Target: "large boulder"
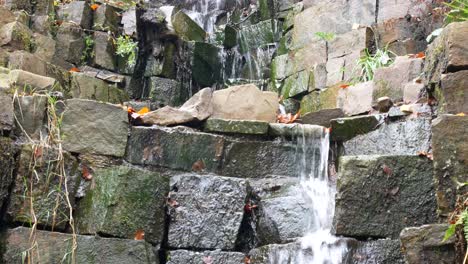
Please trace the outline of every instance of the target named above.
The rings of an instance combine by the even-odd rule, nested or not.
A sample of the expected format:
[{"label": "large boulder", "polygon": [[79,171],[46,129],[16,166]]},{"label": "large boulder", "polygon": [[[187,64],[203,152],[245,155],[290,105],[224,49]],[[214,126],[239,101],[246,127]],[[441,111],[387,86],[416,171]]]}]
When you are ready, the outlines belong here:
[{"label": "large boulder", "polygon": [[9,57],[8,68],[13,69],[19,69],[33,73],[39,75],[46,75],[46,63],[39,58],[35,55],[26,51],[18,50],[10,53]]},{"label": "large boulder", "polygon": [[[24,252],[31,258],[25,258],[33,263],[60,263],[64,261],[72,262],[72,257],[71,250],[73,239],[73,234],[68,234],[35,230],[23,227],[16,227],[18,228],[8,230],[6,236],[5,250],[4,259],[5,263],[20,263],[26,259],[22,259]],[[143,241],[111,238],[104,238],[92,236],[84,236],[78,235],[76,238],[76,250],[74,254],[76,263],[103,264],[124,264],[128,263],[143,264],[149,264],[160,263],[152,245]],[[31,242],[30,238],[31,233],[35,234],[35,240],[38,246],[31,249]]]},{"label": "large boulder", "polygon": [[70,22],[66,22],[61,24],[58,28],[56,35],[56,44],[55,55],[53,59],[53,63],[58,65],[66,69],[69,69],[73,67],[73,65],[79,65],[82,61],[82,56],[85,49],[85,43],[84,39],[85,35],[83,30],[80,26]]},{"label": "large boulder", "polygon": [[127,112],[122,108],[118,106],[89,100],[77,99],[71,99],[65,101],[63,113],[61,132],[63,133],[63,147],[66,151],[81,153],[90,153],[120,157],[124,156],[127,142],[128,128],[128,119]]},{"label": "large boulder", "polygon": [[245,255],[240,252],[234,252],[212,251],[206,251],[202,252],[183,250],[173,250],[168,252],[167,260],[168,258],[167,264],[202,264],[206,263],[227,264],[238,264],[244,262]]},{"label": "large boulder", "polygon": [[467,182],[468,160],[468,117],[462,116],[443,115],[433,121],[432,128],[433,133],[432,140],[432,144],[434,160],[434,164],[437,201],[438,205],[438,213],[444,218],[453,211],[458,195],[465,196],[467,199],[468,186],[461,187],[460,184]]},{"label": "large boulder", "polygon": [[[18,147],[16,147],[11,139],[2,137],[0,140],[0,148],[2,151],[0,154],[0,208],[5,208],[7,202],[9,197],[9,193],[13,183],[15,182],[16,175],[15,172],[16,165],[17,163]],[[0,217],[0,224],[3,219],[3,212],[1,212]]]},{"label": "large boulder", "polygon": [[167,126],[168,125],[175,125],[182,124],[190,122],[198,122],[202,121],[206,119],[211,115],[213,110],[212,101],[212,97],[213,93],[211,88],[205,88],[198,92],[178,109],[170,106],[166,106],[155,111],[146,114],[141,117],[141,119],[144,124],[157,125]]},{"label": "large boulder", "polygon": [[214,249],[234,250],[244,213],[245,200],[247,196],[247,185],[245,180],[223,177],[208,175],[201,176],[190,174],[171,176],[171,192],[169,198],[171,202],[178,203],[174,207],[169,210],[170,220],[168,234],[168,247],[175,248]]},{"label": "large boulder", "polygon": [[[358,135],[344,142],[344,155],[377,155],[381,154],[390,155],[398,155],[415,154],[420,151],[427,152],[431,149],[431,120],[424,118],[418,118],[400,122],[392,122],[388,124],[384,122],[380,122],[374,126],[375,130],[359,136],[361,128],[356,126],[353,131],[347,131],[346,139],[353,133]],[[354,120],[358,123],[361,118],[351,120],[347,120],[350,122]],[[361,129],[372,129],[372,127],[364,128]]]},{"label": "large boulder", "polygon": [[152,127],[133,127],[130,134],[126,158],[130,163],[144,165],[151,165],[183,170],[189,171],[198,164],[203,164],[201,169],[212,172],[216,172],[221,165],[224,149],[225,137],[205,133],[201,133],[185,127],[167,128],[154,126]]},{"label": "large boulder", "polygon": [[165,225],[165,199],[169,191],[169,178],[158,173],[126,166],[114,166],[102,169],[97,169],[92,173],[93,181],[85,196],[80,202],[78,207],[76,219],[77,223],[77,231],[81,234],[104,234],[109,236],[132,239],[137,231],[143,231],[145,240],[155,244],[159,244],[163,241]]},{"label": "large boulder", "polygon": [[71,75],[71,83],[70,92],[73,98],[87,99],[118,104],[128,100],[128,97],[123,90],[117,87],[97,78],[92,77],[86,74],[78,72],[73,72]]},{"label": "large boulder", "polygon": [[[38,224],[56,230],[64,230],[68,225],[71,210],[74,206],[74,196],[78,186],[80,179],[77,160],[70,153],[64,152],[58,149],[45,147],[38,145],[27,144],[22,146],[21,151],[15,184],[11,194],[11,199],[7,211],[8,219],[13,222],[28,223],[36,222]],[[64,177],[67,178],[65,182]]]},{"label": "large boulder", "polygon": [[401,57],[396,57],[394,64],[390,66],[376,69],[374,76],[374,80],[376,87],[373,93],[373,99],[375,100],[378,98],[387,96],[396,101],[402,101],[403,99],[405,85],[421,75],[423,68],[423,59],[415,58],[408,58],[406,55]]},{"label": "large boulder", "polygon": [[315,91],[303,97],[301,101],[301,106],[300,111],[301,115],[312,112],[317,112],[321,110],[333,109],[337,109],[337,98],[339,94],[341,88],[337,85],[320,91]]},{"label": "large boulder", "polygon": [[117,66],[117,57],[115,53],[115,46],[112,39],[107,32],[103,32],[95,31],[93,35],[94,39],[93,52],[92,50],[94,56],[92,57],[93,61],[93,65],[96,67],[107,69],[111,71],[115,70]]},{"label": "large boulder", "polygon": [[445,233],[449,226],[446,224],[432,224],[430,225],[425,225],[418,227],[410,227],[403,229],[400,235],[401,245],[408,264],[433,263],[447,264],[456,263],[455,252],[455,237],[452,237],[444,242]]},{"label": "large boulder", "polygon": [[442,33],[429,46],[426,53],[426,60],[424,68],[425,78],[426,85],[434,86],[438,84],[443,73],[448,73],[457,71],[461,69],[465,69],[468,65],[468,56],[466,56],[468,47],[468,39],[465,37],[468,33],[468,22],[463,22],[451,23],[443,29]]},{"label": "large boulder", "polygon": [[54,89],[57,83],[55,79],[25,71],[21,70],[11,70],[9,74],[9,79],[11,86],[23,91],[44,90],[50,90]]},{"label": "large boulder", "polygon": [[[432,174],[432,163],[427,157],[412,156],[347,156],[340,159],[334,222],[334,229],[337,235],[342,235],[360,238],[369,237],[383,237],[398,238],[401,231],[404,227],[426,224],[436,221],[436,205]],[[363,186],[367,188],[363,191]]]},{"label": "large boulder", "polygon": [[276,93],[272,92],[263,92],[254,85],[249,83],[248,85],[234,86],[226,89],[215,91],[213,94],[213,111],[212,118],[245,120],[254,120],[270,122],[276,122],[276,113],[279,105]]}]

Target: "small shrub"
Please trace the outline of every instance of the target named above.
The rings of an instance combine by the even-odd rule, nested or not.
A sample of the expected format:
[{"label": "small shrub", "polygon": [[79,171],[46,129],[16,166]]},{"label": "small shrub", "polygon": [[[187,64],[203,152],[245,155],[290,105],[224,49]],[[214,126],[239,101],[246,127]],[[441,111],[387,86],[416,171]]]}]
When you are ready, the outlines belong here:
[{"label": "small shrub", "polygon": [[86,63],[87,62],[94,57],[94,49],[93,51],[94,45],[94,40],[91,34],[84,37],[85,46],[81,58],[82,63]]},{"label": "small shrub", "polygon": [[118,55],[122,57],[127,59],[127,65],[131,67],[135,65],[136,63],[136,58],[138,49],[137,44],[138,46],[138,42],[134,42],[132,38],[128,36],[120,36],[115,40],[116,50],[116,55]]},{"label": "small shrub", "polygon": [[373,80],[376,69],[389,66],[393,63],[393,59],[390,56],[391,52],[386,49],[379,49],[372,55],[367,48],[365,51],[365,55],[360,58],[357,62],[357,66],[359,71],[359,75],[355,79],[359,82],[365,82]]}]

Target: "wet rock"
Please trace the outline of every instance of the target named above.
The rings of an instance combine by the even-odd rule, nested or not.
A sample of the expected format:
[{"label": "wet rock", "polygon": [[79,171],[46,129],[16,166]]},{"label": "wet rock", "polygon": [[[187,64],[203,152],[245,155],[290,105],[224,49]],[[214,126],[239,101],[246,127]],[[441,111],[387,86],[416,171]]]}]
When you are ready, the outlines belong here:
[{"label": "wet rock", "polygon": [[314,138],[320,136],[325,128],[314,125],[303,124],[295,123],[291,124],[273,123],[269,123],[269,135],[280,137],[295,137],[300,136],[306,133]]},{"label": "wet rock", "polygon": [[[171,177],[171,190],[170,199],[177,202],[177,206],[168,211],[171,219],[168,232],[168,247],[177,248],[216,249],[234,250],[234,249],[244,212],[245,201],[247,194],[247,188],[245,180],[214,176],[202,176],[188,174]],[[216,201],[213,203],[208,201]]]},{"label": "wet rock", "polygon": [[93,12],[89,4],[85,1],[72,1],[74,2],[67,3],[60,5],[57,11],[57,15],[60,20],[72,22],[80,26],[84,29],[91,29],[93,24]]},{"label": "wet rock", "polygon": [[15,99],[14,103],[14,107],[17,125],[16,126],[16,135],[22,135],[28,138],[35,140],[39,140],[47,135],[46,124],[47,124],[46,117],[46,113],[48,100],[47,96],[41,95],[35,95],[31,96],[22,96]]},{"label": "wet rock", "polygon": [[221,76],[222,64],[220,55],[221,53],[221,49],[213,44],[197,42],[191,45],[191,49],[193,54],[191,59],[192,65],[192,76],[194,81],[201,86],[204,87],[212,86],[212,85],[221,80]]},{"label": "wet rock", "polygon": [[165,126],[172,125],[182,124],[190,122],[198,122],[202,121],[206,119],[211,115],[212,111],[212,92],[211,88],[205,88],[200,91],[191,98],[186,102],[178,109],[168,106],[164,107],[152,112],[148,113],[141,117],[143,123],[153,125],[161,125]]},{"label": "wet rock", "polygon": [[152,243],[157,244],[161,243],[164,235],[165,207],[165,198],[169,191],[169,178],[158,173],[126,166],[115,166],[107,168],[97,169],[92,173],[92,183],[84,198],[80,201],[76,217],[77,225],[77,229],[80,234],[104,234],[108,236],[133,239],[137,230],[143,230],[145,240]]},{"label": "wet rock", "polygon": [[14,125],[14,112],[13,101],[12,96],[8,95],[0,95],[0,131],[10,131],[13,129]]},{"label": "wet rock", "polygon": [[[111,263],[118,264],[131,263],[140,264],[159,263],[158,259],[153,250],[152,245],[143,241],[109,238],[103,238],[92,236],[84,236],[78,235],[76,239],[77,243],[77,249],[75,253],[76,259],[76,263],[88,263],[92,264],[105,263],[109,264]],[[41,231],[35,231],[37,244],[39,245],[37,253],[40,257],[41,262],[50,263],[59,263],[64,260],[71,261],[70,249],[73,235],[69,234]],[[6,251],[4,257],[5,263],[21,263],[22,259],[22,253],[31,248],[30,239],[31,229],[22,227],[8,230],[6,242]],[[33,263],[37,263],[35,257]]]},{"label": "wet rock", "polygon": [[[8,218],[11,222],[30,223],[37,219],[37,224],[56,230],[64,230],[68,225],[70,213],[70,206],[74,206],[74,196],[78,186],[80,179],[77,160],[67,152],[61,152],[57,149],[28,144],[22,146],[16,180],[7,211]],[[62,177],[65,177],[64,173],[66,173],[67,180],[66,183]],[[63,161],[64,171],[61,170],[61,163]],[[69,196],[66,198],[67,190]]]},{"label": "wet rock", "polygon": [[393,105],[393,101],[388,97],[381,97],[377,99],[377,110],[381,113],[387,113]]},{"label": "wet rock", "polygon": [[17,163],[18,147],[14,145],[13,141],[8,138],[2,137],[0,140],[0,147],[2,151],[0,154],[0,224],[3,219],[3,209],[6,208],[7,203],[9,196],[10,189],[16,177],[15,170]]},{"label": "wet rock", "polygon": [[377,129],[380,124],[384,123],[384,116],[380,115],[368,115],[364,116],[361,116],[342,118],[331,120],[331,126],[332,130],[331,135],[332,140],[341,141],[346,141],[351,139],[359,135],[365,134]]},{"label": "wet rock", "polygon": [[435,93],[438,103],[438,109],[439,113],[448,113],[453,114],[464,113],[468,113],[468,93],[466,88],[468,85],[468,70],[447,74],[443,74],[441,78],[440,87],[436,89]]},{"label": "wet rock", "polygon": [[183,103],[182,92],[182,85],[178,81],[171,79],[156,77],[150,77],[147,84],[148,88],[147,88],[150,92],[150,96],[152,100],[162,106],[178,106]]},{"label": "wet rock", "polygon": [[202,264],[206,263],[227,264],[238,264],[243,262],[245,257],[243,253],[237,252],[210,251],[199,252],[184,250],[174,250],[168,252],[168,260],[167,264]]},{"label": "wet rock", "polygon": [[247,84],[249,85],[234,86],[226,89],[215,91],[213,94],[213,118],[243,120],[253,120],[269,122],[276,122],[276,112],[279,106],[276,93],[272,92],[262,92],[254,84]]},{"label": "wet rock", "polygon": [[[127,141],[128,127],[128,119],[127,112],[119,106],[89,100],[77,99],[65,100],[65,106],[64,106],[61,132],[63,133],[63,147],[66,151],[81,153],[92,153],[120,157],[124,156]],[[108,129],[101,129],[104,127]]]},{"label": "wet rock", "polygon": [[71,89],[70,91],[73,98],[90,99],[104,102],[117,103],[121,103],[128,100],[128,97],[123,90],[119,89],[115,85],[111,85],[102,80],[88,76],[87,74],[74,72],[71,76]]},{"label": "wet rock", "polygon": [[320,91],[315,91],[303,97],[301,101],[301,114],[305,114],[311,112],[316,112],[321,110],[330,109],[337,109],[337,98],[340,90],[340,86],[334,86]]},{"label": "wet rock", "polygon": [[301,121],[303,124],[307,124],[318,125],[326,127],[330,127],[331,121],[331,120],[344,117],[344,113],[341,108],[337,108],[333,109],[326,109],[320,110],[316,112],[306,113],[307,114],[301,116]]},{"label": "wet rock", "polygon": [[313,73],[306,71],[302,71],[292,75],[286,79],[281,87],[281,93],[284,99],[297,96],[302,95],[314,89],[313,84],[315,83],[311,83],[311,78],[313,81]]},{"label": "wet rock", "polygon": [[374,91],[373,98],[375,99],[381,97],[387,96],[396,101],[401,101],[403,98],[403,90],[406,83],[410,82],[421,75],[423,67],[423,60],[416,58],[409,58],[406,56],[401,57],[396,57],[394,64],[388,67],[380,68],[376,70],[374,76],[374,80],[376,87]]},{"label": "wet rock", "polygon": [[8,50],[14,50],[16,49],[30,51],[33,49],[34,44],[32,35],[32,31],[25,25],[17,21],[2,25],[0,29],[0,46]]},{"label": "wet rock", "polygon": [[468,123],[468,117],[464,116],[459,116],[443,115],[433,121],[432,130],[433,131],[432,144],[433,151],[436,189],[438,212],[440,216],[445,217],[453,211],[457,195],[467,196],[468,190],[468,186],[458,187],[455,181],[462,183],[467,181],[466,173],[468,170],[468,135],[467,131]]},{"label": "wet rock", "polygon": [[[432,163],[428,158],[416,156],[349,156],[340,158],[334,222],[335,231],[337,235],[356,237],[383,237],[398,238],[401,231],[404,227],[426,224],[436,221],[436,215],[435,210],[436,206],[432,176]],[[367,186],[364,192],[361,186]]]},{"label": "wet rock", "polygon": [[381,264],[402,264],[406,263],[404,257],[400,248],[400,240],[382,239],[378,240],[371,241],[365,242],[358,242],[356,248],[352,249],[349,255],[349,260],[345,263],[354,264],[378,263]]},{"label": "wet rock", "polygon": [[98,30],[106,31],[110,31],[116,33],[118,32],[119,27],[122,17],[120,13],[121,10],[115,7],[108,4],[102,4],[93,12],[93,29]]},{"label": "wet rock", "polygon": [[194,21],[186,14],[182,11],[178,11],[178,12],[174,14],[171,18],[172,20],[172,24],[177,35],[182,39],[186,41],[193,41],[202,42],[206,39],[207,33]]},{"label": "wet rock", "polygon": [[403,252],[404,252],[408,264],[433,263],[439,263],[443,264],[456,263],[455,252],[455,236],[444,242],[443,241],[445,233],[449,226],[445,224],[433,224],[431,225],[425,225],[418,227],[410,227],[406,228],[401,232],[400,237]]},{"label": "wet rock", "polygon": [[370,82],[360,83],[350,86],[345,89],[340,89],[338,93],[337,102],[337,107],[343,109],[344,113],[349,116],[356,115],[368,112],[372,110],[372,101],[373,103],[372,93],[375,88],[374,84],[371,80]]},{"label": "wet rock", "polygon": [[297,178],[279,177],[273,177],[264,179],[254,180],[250,182],[255,195],[260,201],[257,208],[254,211],[257,217],[257,233],[258,245],[265,245],[277,243],[284,243],[303,236],[308,230],[309,225],[311,221],[312,209],[310,205],[303,195],[303,190]]},{"label": "wet rock", "polygon": [[424,68],[425,80],[425,84],[433,86],[438,84],[443,73],[452,72],[468,68],[468,59],[466,55],[466,48],[468,45],[468,39],[465,37],[468,33],[468,22],[457,22],[455,23],[451,23],[445,27],[441,34],[428,47],[426,54],[426,60]]},{"label": "wet rock", "polygon": [[15,51],[9,54],[9,59],[8,67],[11,69],[19,69],[33,73],[39,75],[46,75],[46,63],[40,59],[36,56],[28,52],[24,51]]},{"label": "wet rock", "polygon": [[384,123],[375,130],[363,135],[359,135],[350,140],[344,142],[345,155],[396,155],[415,154],[419,151],[429,151],[431,144],[431,123],[429,119],[423,118],[418,118],[401,122],[397,122],[388,124]]},{"label": "wet rock", "polygon": [[260,135],[267,134],[268,130],[268,122],[253,121],[231,120],[219,119],[211,118],[206,121],[204,127],[204,131],[209,132],[229,133],[236,134],[243,134]]},{"label": "wet rock", "polygon": [[11,70],[9,76],[10,84],[14,87],[16,87],[22,90],[30,91],[35,90],[39,91],[40,90],[52,90],[56,84],[56,80],[53,78],[43,76],[21,70]]},{"label": "wet rock", "polygon": [[64,23],[60,25],[57,31],[56,38],[56,51],[53,62],[54,63],[66,69],[70,69],[74,66],[72,64],[78,65],[81,63],[81,59],[83,52],[85,48],[85,44],[83,40],[85,35],[82,29],[78,26],[72,23]]},{"label": "wet rock", "polygon": [[278,26],[278,22],[275,20],[265,20],[253,25],[248,26],[244,26],[238,33],[239,46],[241,53],[245,53],[257,48],[273,43],[277,42],[278,34],[276,33]]},{"label": "wet rock", "polygon": [[[301,248],[301,244],[297,242],[292,243],[284,244],[274,244],[268,245],[254,249],[249,252],[251,263],[266,264],[283,263],[288,264],[299,263],[299,258],[298,253],[302,253]],[[306,252],[304,257],[309,260],[312,258],[312,252]]]},{"label": "wet rock", "polygon": [[201,133],[184,127],[168,128],[154,126],[152,127],[134,127],[132,128],[129,140],[126,159],[133,164],[148,165],[152,165],[188,171],[190,171],[196,162],[203,163],[205,171],[214,172],[219,168],[221,162],[224,146],[224,138],[220,136],[205,133]]},{"label": "wet rock", "polygon": [[101,32],[95,31],[93,35],[94,39],[93,52],[94,52],[93,63],[96,67],[104,68],[112,71],[116,69],[116,61],[115,48],[111,38],[107,32]]}]

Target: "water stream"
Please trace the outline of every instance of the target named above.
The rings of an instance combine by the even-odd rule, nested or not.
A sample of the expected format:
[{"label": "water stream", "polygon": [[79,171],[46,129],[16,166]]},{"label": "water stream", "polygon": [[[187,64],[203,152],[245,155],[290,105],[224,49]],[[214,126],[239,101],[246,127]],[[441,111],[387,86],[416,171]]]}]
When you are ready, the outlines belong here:
[{"label": "water stream", "polygon": [[271,256],[270,254],[269,263],[274,264],[283,264],[287,263],[296,264],[338,264],[342,262],[347,252],[346,242],[339,238],[331,234],[334,211],[335,184],[329,180],[328,171],[329,134],[323,127],[306,125],[297,125],[295,129],[296,152],[297,164],[298,168],[297,172],[300,179],[302,193],[302,197],[310,207],[312,214],[310,217],[306,232],[300,240],[292,246],[279,246]]}]

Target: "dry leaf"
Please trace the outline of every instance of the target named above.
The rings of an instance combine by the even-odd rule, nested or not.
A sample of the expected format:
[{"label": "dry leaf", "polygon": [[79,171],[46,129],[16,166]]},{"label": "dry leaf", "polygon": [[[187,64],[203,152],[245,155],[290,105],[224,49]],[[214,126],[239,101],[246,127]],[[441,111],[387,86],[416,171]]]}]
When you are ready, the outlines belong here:
[{"label": "dry leaf", "polygon": [[192,166],[192,171],[199,172],[203,171],[206,167],[204,162],[202,161],[204,160],[199,160],[195,162]]},{"label": "dry leaf", "polygon": [[80,70],[78,69],[79,68],[73,67],[68,71],[71,72],[80,72]]},{"label": "dry leaf", "polygon": [[136,231],[134,238],[134,240],[144,240],[145,236],[145,232],[142,230],[140,229]]},{"label": "dry leaf", "polygon": [[277,117],[278,124],[279,123],[290,124],[297,120],[298,119],[300,115],[299,112],[297,114],[293,115],[291,113],[285,114],[279,114]]},{"label": "dry leaf", "polygon": [[339,88],[344,89],[348,88],[349,87],[351,86],[348,84],[343,84],[339,86]]},{"label": "dry leaf", "polygon": [[150,112],[149,108],[148,107],[144,107],[138,111],[137,114],[142,115],[146,114],[146,113]]},{"label": "dry leaf", "polygon": [[82,178],[87,181],[93,180],[92,179],[93,177],[89,170],[86,166],[83,166],[82,169]]},{"label": "dry leaf", "polygon": [[97,4],[93,4],[89,7],[94,11],[96,10],[101,6]]},{"label": "dry leaf", "polygon": [[388,174],[386,175],[391,176],[393,172],[392,172],[391,168],[386,165],[383,165],[382,168],[385,174]]}]

